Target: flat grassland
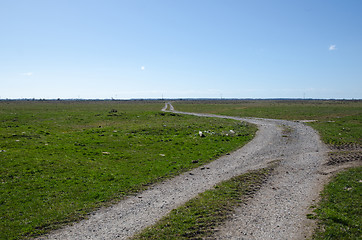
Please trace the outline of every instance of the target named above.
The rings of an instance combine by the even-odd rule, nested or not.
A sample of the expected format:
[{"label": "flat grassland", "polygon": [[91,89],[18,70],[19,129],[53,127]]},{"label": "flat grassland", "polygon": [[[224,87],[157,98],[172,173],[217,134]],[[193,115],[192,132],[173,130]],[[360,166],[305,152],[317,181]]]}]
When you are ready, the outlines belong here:
[{"label": "flat grassland", "polygon": [[[254,137],[256,129],[253,125],[231,120],[206,118],[159,112],[165,102],[129,101],[0,101],[0,239],[21,239],[42,234],[69,222],[78,220],[97,207],[108,205],[128,195],[144,189],[149,185],[201,165],[242,146]],[[208,137],[200,137],[199,131],[203,132]]]},{"label": "flat grassland", "polygon": [[[128,195],[141,190],[154,183],[210,161],[243,145],[253,137],[256,130],[254,126],[230,120],[206,118],[159,112],[165,102],[156,101],[28,101],[1,101],[0,106],[0,230],[0,239],[17,239],[38,235],[67,223],[80,219],[87,213],[101,206],[108,205]],[[173,101],[174,108],[179,111],[212,113],[224,115],[246,117],[257,117],[294,120],[318,120],[307,123],[319,131],[324,142],[329,144],[332,149],[338,150],[337,155],[351,155],[359,157],[362,143],[362,101],[302,100],[240,100],[192,101]],[[360,217],[362,203],[360,187],[361,182],[355,183],[362,178],[361,168],[347,172],[342,183],[327,189],[323,196],[323,206],[317,207],[315,218],[321,219],[321,229],[328,229],[317,233],[321,239],[334,235],[334,239],[353,237],[349,232],[354,232],[358,236],[361,223],[354,221]],[[332,193],[341,192],[341,188],[345,193],[335,196],[340,199],[328,200],[335,197]],[[208,137],[199,137],[199,130],[203,132]],[[331,201],[339,203],[332,206]]]}]

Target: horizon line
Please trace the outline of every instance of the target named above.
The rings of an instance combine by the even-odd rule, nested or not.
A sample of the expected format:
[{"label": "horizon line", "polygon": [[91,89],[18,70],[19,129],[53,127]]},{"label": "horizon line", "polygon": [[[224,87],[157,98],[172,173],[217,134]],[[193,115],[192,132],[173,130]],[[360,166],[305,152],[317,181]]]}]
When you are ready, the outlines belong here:
[{"label": "horizon line", "polygon": [[362,100],[361,98],[199,98],[195,97],[197,98],[131,98],[127,99],[111,98],[10,98],[0,99],[0,101],[145,101],[143,100],[152,101],[172,101],[179,100],[179,101],[186,100],[184,101],[191,100],[216,100],[220,101],[227,100],[339,100],[358,101]]}]

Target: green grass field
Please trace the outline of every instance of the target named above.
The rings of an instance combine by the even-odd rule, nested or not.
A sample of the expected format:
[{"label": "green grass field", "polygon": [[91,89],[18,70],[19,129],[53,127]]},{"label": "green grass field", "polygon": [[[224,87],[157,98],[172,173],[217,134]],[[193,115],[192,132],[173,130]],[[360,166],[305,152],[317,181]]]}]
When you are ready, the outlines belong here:
[{"label": "green grass field", "polygon": [[[151,184],[189,169],[199,166],[241,146],[254,137],[256,127],[232,120],[204,118],[160,112],[164,102],[145,102],[89,101],[85,102],[55,101],[32,102],[20,101],[2,102],[0,104],[0,218],[0,239],[16,239],[37,235],[72,221],[78,220],[88,212],[100,206],[109,204],[125,196],[143,189]],[[206,137],[199,137],[199,131],[203,131]],[[226,134],[231,130],[235,131],[234,135]]]},{"label": "green grass field", "polygon": [[[199,166],[241,146],[253,137],[256,129],[252,126],[229,120],[206,118],[159,112],[165,103],[154,101],[77,101],[4,102],[0,103],[0,174],[2,183],[0,189],[0,239],[15,239],[38,235],[72,221],[76,221],[99,206],[108,205],[127,195],[143,189],[151,184],[189,169]],[[233,101],[178,101],[172,103],[177,111],[202,112],[244,117],[256,117],[298,120],[312,119],[318,122],[307,123],[317,129],[326,143],[333,145],[340,145],[352,143],[361,145],[362,101],[254,101],[250,100]],[[203,131],[206,137],[202,138],[198,136],[198,131]],[[362,179],[360,168],[354,175]],[[339,210],[351,211],[347,203],[344,208]],[[231,129],[235,131],[235,135],[226,135]],[[215,192],[202,195],[206,197],[219,193]],[[351,205],[360,212],[362,207]],[[360,197],[360,189],[354,192]]]}]

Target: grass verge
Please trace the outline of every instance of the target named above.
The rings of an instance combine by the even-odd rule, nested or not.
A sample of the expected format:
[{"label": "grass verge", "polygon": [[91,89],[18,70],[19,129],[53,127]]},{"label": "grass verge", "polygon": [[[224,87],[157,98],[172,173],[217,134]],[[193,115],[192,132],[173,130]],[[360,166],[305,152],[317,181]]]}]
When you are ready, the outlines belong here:
[{"label": "grass verge", "polygon": [[310,218],[318,218],[318,228],[312,239],[361,239],[362,233],[361,229],[362,223],[362,167],[357,168],[353,168],[338,174],[333,181],[330,182],[325,188],[322,194],[322,199],[315,211],[315,215],[309,215]]},{"label": "grass verge", "polygon": [[184,205],[171,211],[171,213],[162,219],[155,225],[146,229],[132,239],[200,239],[212,236],[216,230],[216,227],[220,225],[233,211],[238,206],[258,190],[272,172],[277,163],[274,163],[269,167],[249,172],[216,185],[214,189],[209,190],[202,193],[197,197],[189,201]]}]

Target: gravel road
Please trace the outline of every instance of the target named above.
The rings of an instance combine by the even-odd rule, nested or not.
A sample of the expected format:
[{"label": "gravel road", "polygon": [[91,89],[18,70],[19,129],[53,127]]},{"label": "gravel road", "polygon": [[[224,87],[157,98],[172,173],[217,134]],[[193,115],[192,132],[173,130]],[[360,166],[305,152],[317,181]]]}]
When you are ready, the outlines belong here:
[{"label": "gravel road", "polygon": [[169,109],[176,113],[208,117],[217,117],[233,119],[257,124],[259,129],[254,139],[242,148],[220,158],[206,165],[151,187],[147,190],[135,196],[131,196],[115,205],[108,208],[101,209],[89,215],[87,219],[41,237],[38,239],[127,239],[147,226],[151,225],[175,208],[220,182],[254,169],[265,167],[271,161],[280,160],[280,163],[269,180],[247,204],[237,209],[233,217],[220,228],[214,238],[219,239],[303,239],[311,235],[313,228],[312,222],[306,218],[309,208],[317,198],[327,176],[321,173],[322,164],[326,161],[326,154],[328,150],[320,140],[316,131],[302,123],[280,120],[220,116],[208,114],[188,113],[174,111],[172,105],[167,103],[163,109],[165,111]]}]

